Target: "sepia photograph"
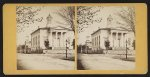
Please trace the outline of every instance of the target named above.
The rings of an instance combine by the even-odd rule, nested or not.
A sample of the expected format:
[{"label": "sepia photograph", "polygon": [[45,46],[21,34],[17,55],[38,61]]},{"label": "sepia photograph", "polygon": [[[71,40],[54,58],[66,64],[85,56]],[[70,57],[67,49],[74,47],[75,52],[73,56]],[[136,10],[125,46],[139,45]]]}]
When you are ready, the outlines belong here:
[{"label": "sepia photograph", "polygon": [[77,9],[77,29],[78,35],[77,54],[78,54],[77,67],[78,70],[134,70],[135,68],[135,42],[136,41],[135,36],[135,31],[136,33],[135,26],[135,8],[131,6],[78,6]]},{"label": "sepia photograph", "polygon": [[148,70],[148,64],[147,31],[147,5],[143,3],[82,3],[84,4],[76,3],[54,3],[56,4],[51,3],[45,4],[46,3],[32,4],[23,4],[7,4],[3,5],[3,54],[3,73],[9,75],[71,75],[82,75],[86,74],[90,75],[117,74],[146,74]]},{"label": "sepia photograph", "polygon": [[75,7],[73,6],[16,6],[16,21],[17,45],[17,49],[16,47],[17,53],[17,70],[74,70],[75,68],[75,59],[74,53],[75,45],[75,38],[74,36],[75,32],[74,27],[75,11]]}]

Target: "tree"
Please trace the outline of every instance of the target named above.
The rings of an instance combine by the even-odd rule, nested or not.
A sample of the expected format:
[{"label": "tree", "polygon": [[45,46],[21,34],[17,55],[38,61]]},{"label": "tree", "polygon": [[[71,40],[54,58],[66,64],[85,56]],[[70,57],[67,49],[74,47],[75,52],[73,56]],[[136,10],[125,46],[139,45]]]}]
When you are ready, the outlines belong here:
[{"label": "tree", "polygon": [[110,45],[110,44],[109,40],[107,40],[105,42],[105,46],[107,51],[107,53]]},{"label": "tree", "polygon": [[132,46],[134,49],[135,51],[135,40],[133,40]]},{"label": "tree", "polygon": [[69,7],[65,7],[56,12],[56,13],[66,21],[67,25],[70,25],[71,28],[74,33],[75,33],[75,26],[74,22],[75,18],[75,7],[71,6]]},{"label": "tree", "polygon": [[[125,9],[126,8],[122,8],[122,9],[118,14],[117,12],[118,16],[127,24],[122,24],[125,26],[119,27],[126,30],[130,30],[134,32],[134,36],[135,34],[135,9],[132,7],[128,7]],[[122,23],[117,22],[120,24]]]},{"label": "tree", "polygon": [[78,6],[77,9],[77,19],[78,29],[78,33],[83,32],[85,28],[89,27],[87,26],[94,23],[95,22],[101,22],[102,18],[95,19],[95,16],[97,16],[97,14],[101,9],[103,7],[99,6],[97,7],[85,6]]},{"label": "tree", "polygon": [[36,17],[41,9],[40,7],[25,6],[17,6],[16,9],[16,16],[17,14],[16,18],[17,28],[17,32],[19,32],[23,31],[25,27],[30,27],[26,25],[28,25],[36,22],[41,22],[43,19],[43,17]]},{"label": "tree", "polygon": [[47,49],[49,49],[49,43],[48,39],[44,41],[44,44]]}]

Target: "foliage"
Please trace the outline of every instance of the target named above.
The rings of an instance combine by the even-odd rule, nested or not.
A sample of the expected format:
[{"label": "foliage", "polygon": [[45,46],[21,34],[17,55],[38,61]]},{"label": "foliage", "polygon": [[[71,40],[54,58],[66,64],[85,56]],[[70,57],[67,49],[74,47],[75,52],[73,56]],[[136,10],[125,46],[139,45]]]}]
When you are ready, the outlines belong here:
[{"label": "foliage", "polygon": [[17,30],[19,32],[23,31],[25,27],[29,27],[24,25],[28,25],[36,22],[40,22],[44,19],[42,17],[38,18],[39,17],[36,17],[41,9],[42,8],[37,7],[37,8],[30,6],[17,6],[16,9],[16,13],[17,17],[16,15]]},{"label": "foliage", "polygon": [[85,51],[87,46],[85,45],[78,45],[78,48],[77,49],[79,54],[81,52],[81,48],[83,52]]},{"label": "foliage", "polygon": [[97,16],[97,14],[101,9],[103,7],[99,6],[97,7],[85,6],[78,6],[77,9],[77,17],[78,31],[79,33],[85,31],[83,30],[89,26],[87,25],[93,24],[95,22],[101,22],[102,19],[101,18],[95,19],[95,16]]},{"label": "foliage", "polygon": [[22,44],[21,49],[25,49],[25,45],[23,45]]},{"label": "foliage", "polygon": [[135,51],[135,39],[132,44],[132,45]]},{"label": "foliage", "polygon": [[49,42],[50,41],[46,40],[44,42],[45,47],[48,49],[49,49]]},{"label": "foliage", "polygon": [[110,43],[108,39],[106,42],[105,40],[105,45],[106,49],[108,49],[110,45]]}]

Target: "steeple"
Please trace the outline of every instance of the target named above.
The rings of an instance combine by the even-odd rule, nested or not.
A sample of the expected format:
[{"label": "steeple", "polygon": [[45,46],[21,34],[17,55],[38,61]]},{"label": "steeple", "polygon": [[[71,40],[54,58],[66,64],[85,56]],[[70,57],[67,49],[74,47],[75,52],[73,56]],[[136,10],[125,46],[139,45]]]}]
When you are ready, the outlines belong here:
[{"label": "steeple", "polygon": [[51,23],[52,19],[52,16],[49,14],[46,19],[47,19],[47,22],[46,27],[49,27],[47,26]]},{"label": "steeple", "polygon": [[112,14],[110,14],[107,19],[107,26],[108,28],[111,24],[113,19],[111,15]]}]

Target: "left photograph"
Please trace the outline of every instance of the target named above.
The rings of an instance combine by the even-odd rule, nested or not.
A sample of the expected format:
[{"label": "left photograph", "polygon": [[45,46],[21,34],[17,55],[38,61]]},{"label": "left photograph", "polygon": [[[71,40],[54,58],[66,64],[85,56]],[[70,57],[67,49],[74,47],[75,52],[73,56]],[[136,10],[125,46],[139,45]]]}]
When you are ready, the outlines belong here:
[{"label": "left photograph", "polygon": [[75,44],[75,31],[74,27],[75,11],[75,7],[73,6],[17,6],[16,9],[16,27],[17,39],[16,37],[17,43],[16,41],[17,45],[16,51],[17,55],[17,70],[74,70],[75,68],[75,58],[74,54]]}]

